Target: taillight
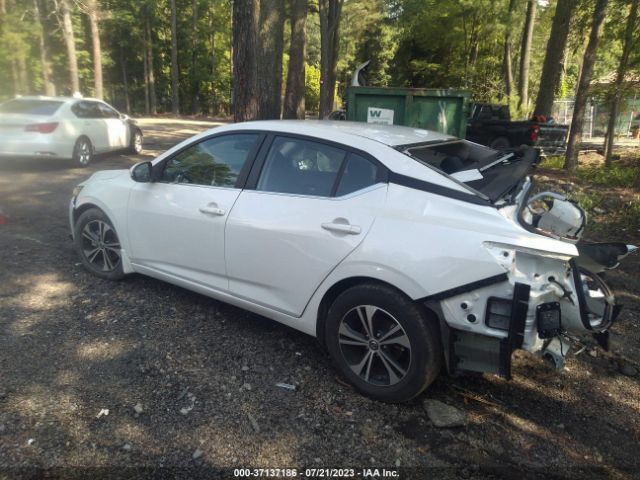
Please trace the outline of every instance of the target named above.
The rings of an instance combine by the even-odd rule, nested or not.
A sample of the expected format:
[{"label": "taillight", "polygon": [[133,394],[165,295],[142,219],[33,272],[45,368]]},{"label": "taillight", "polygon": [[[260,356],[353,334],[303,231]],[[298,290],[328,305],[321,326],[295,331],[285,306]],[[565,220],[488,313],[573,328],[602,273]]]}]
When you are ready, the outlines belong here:
[{"label": "taillight", "polygon": [[46,123],[30,124],[25,126],[25,131],[30,132],[36,132],[44,134],[47,134],[52,132],[56,129],[59,124],[58,122],[50,122]]},{"label": "taillight", "polygon": [[536,142],[538,139],[539,132],[540,128],[538,125],[532,125],[531,127],[530,138],[532,142]]}]

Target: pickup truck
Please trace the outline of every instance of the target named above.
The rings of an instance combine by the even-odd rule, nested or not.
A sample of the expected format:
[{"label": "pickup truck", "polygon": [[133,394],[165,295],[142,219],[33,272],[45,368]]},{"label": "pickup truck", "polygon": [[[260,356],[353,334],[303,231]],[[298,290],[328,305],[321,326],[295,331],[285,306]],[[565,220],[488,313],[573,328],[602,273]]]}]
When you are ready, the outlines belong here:
[{"label": "pickup truck", "polygon": [[544,154],[560,153],[564,151],[569,128],[568,125],[557,124],[552,121],[540,121],[536,119],[512,122],[508,105],[472,104],[471,113],[467,122],[466,139],[498,150],[502,150],[525,145],[536,147]]}]

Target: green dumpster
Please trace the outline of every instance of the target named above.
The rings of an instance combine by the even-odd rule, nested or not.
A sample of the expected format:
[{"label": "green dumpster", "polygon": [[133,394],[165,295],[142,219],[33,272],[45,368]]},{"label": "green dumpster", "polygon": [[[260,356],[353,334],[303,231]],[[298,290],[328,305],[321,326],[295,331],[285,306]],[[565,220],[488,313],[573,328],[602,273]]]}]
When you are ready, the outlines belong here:
[{"label": "green dumpster", "polygon": [[470,106],[470,92],[462,90],[364,87],[349,87],[347,94],[347,120],[374,123],[396,124],[437,131],[461,138],[465,137],[467,117]]}]

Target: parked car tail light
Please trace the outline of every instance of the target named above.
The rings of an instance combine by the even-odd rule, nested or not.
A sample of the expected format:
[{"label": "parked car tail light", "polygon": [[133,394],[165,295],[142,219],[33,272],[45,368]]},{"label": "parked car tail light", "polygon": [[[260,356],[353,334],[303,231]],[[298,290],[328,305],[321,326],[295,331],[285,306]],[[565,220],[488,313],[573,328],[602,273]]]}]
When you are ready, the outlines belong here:
[{"label": "parked car tail light", "polygon": [[531,127],[530,138],[532,142],[536,142],[538,139],[540,128],[538,125],[532,125]]},{"label": "parked car tail light", "polygon": [[30,124],[25,126],[25,131],[30,132],[36,132],[44,134],[52,133],[58,126],[60,124],[57,122],[49,122],[45,123]]}]

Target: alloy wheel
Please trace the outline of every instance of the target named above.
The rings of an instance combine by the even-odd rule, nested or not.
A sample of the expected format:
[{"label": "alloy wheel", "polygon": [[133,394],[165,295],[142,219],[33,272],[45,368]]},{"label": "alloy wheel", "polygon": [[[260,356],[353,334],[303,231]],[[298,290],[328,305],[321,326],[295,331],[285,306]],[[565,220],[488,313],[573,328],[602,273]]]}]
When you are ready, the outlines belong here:
[{"label": "alloy wheel", "polygon": [[87,140],[81,140],[78,144],[77,148],[78,150],[78,162],[83,165],[89,164],[91,157],[91,146]]},{"label": "alloy wheel", "polygon": [[82,231],[82,250],[85,257],[88,262],[100,270],[107,272],[111,272],[117,268],[121,259],[119,241],[115,232],[108,223],[100,220],[92,220],[85,225]]},{"label": "alloy wheel", "polygon": [[375,386],[393,386],[402,380],[408,372],[411,362],[411,345],[406,332],[399,322],[389,313],[377,307],[370,305],[360,305],[348,311],[341,320],[338,332],[338,341],[341,353],[346,363],[353,372],[365,381]]},{"label": "alloy wheel", "polygon": [[134,134],[134,150],[137,154],[142,152],[142,144],[143,140],[142,135],[139,131]]}]

